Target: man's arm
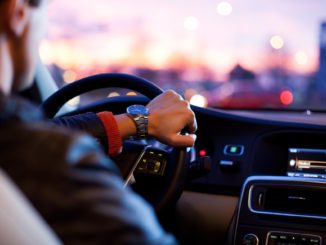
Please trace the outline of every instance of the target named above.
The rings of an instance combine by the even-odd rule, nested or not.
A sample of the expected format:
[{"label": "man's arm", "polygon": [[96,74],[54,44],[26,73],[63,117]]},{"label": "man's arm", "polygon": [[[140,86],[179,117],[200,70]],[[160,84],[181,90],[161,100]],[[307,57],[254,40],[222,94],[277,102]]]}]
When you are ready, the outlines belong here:
[{"label": "man's arm", "polygon": [[[175,244],[176,242],[173,236],[165,232],[159,224],[152,209],[143,199],[128,188],[123,187],[124,183],[120,176],[117,168],[111,160],[107,158],[92,138],[86,135],[40,124],[33,124],[29,126],[25,125],[8,128],[2,138],[5,143],[10,139],[11,147],[2,148],[2,167],[7,172],[53,229],[64,244],[83,244],[87,245],[98,244]],[[30,138],[34,139],[31,145]]]},{"label": "man's arm", "polygon": [[[149,110],[148,125],[148,134],[162,142],[170,145],[180,147],[191,146],[194,144],[196,137],[195,133],[197,126],[195,116],[188,102],[182,99],[182,97],[173,91],[169,90],[153,99],[147,106]],[[122,141],[127,138],[136,134],[136,127],[133,121],[126,114],[114,115],[110,112],[101,112],[96,114],[90,112],[88,113],[55,119],[52,121],[57,124],[87,132],[95,137],[107,151],[110,156],[114,156],[120,153],[122,149]],[[180,133],[183,129],[187,130],[189,134],[184,135]]]}]

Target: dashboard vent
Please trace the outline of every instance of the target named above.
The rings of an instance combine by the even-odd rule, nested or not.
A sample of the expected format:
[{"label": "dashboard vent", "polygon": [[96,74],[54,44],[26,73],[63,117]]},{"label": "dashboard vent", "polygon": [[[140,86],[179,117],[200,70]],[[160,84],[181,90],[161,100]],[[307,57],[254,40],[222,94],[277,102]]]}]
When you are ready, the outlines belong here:
[{"label": "dashboard vent", "polygon": [[308,188],[305,186],[291,186],[293,187],[285,186],[278,187],[272,186],[255,186],[255,185],[251,187],[249,198],[249,208],[252,212],[266,214],[282,215],[306,217],[314,217],[326,219],[326,188]]}]

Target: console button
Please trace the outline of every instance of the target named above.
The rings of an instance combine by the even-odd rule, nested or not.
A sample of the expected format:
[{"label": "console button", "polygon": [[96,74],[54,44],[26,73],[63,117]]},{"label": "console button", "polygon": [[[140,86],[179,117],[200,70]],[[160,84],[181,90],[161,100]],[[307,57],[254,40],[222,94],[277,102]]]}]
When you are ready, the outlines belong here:
[{"label": "console button", "polygon": [[257,236],[255,234],[249,233],[251,234],[246,234],[243,239],[242,242],[243,245],[257,245],[259,244],[259,240]]},{"label": "console button", "polygon": [[239,163],[231,160],[220,160],[219,165],[222,171],[231,172],[237,172],[239,168]]},{"label": "console button", "polygon": [[243,155],[244,150],[244,146],[242,145],[226,145],[224,148],[224,154],[227,155],[235,156],[239,156]]},{"label": "console button", "polygon": [[306,244],[313,245],[311,244],[320,245],[321,243],[321,237],[319,236],[307,234],[290,233],[282,232],[269,232],[268,236],[267,237],[267,243],[268,245],[279,244],[285,244],[285,245],[289,244],[293,245],[302,244],[302,245]]}]

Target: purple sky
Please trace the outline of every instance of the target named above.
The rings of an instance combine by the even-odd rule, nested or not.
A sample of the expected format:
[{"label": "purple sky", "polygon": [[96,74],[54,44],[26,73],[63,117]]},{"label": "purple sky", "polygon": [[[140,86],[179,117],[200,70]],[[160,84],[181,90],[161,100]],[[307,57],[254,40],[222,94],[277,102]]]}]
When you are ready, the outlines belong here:
[{"label": "purple sky", "polygon": [[[321,21],[326,21],[326,0],[228,0],[233,8],[231,15],[225,16],[217,14],[216,7],[222,1],[205,0],[80,0],[76,1],[56,0],[51,3],[49,15],[50,19],[48,37],[41,47],[41,54],[46,63],[54,62],[67,69],[95,66],[120,65],[127,65],[144,66],[152,68],[167,68],[180,65],[209,67],[218,74],[224,74],[238,62],[250,69],[257,70],[264,69],[269,63],[270,38],[275,35],[281,36],[285,43],[283,48],[279,51],[286,59],[286,63],[289,69],[305,72],[313,70],[317,67],[319,26]],[[184,25],[185,19],[190,16],[195,17],[199,25],[193,30],[188,30]],[[306,55],[306,62],[300,65],[295,62],[295,56],[298,51]]]}]

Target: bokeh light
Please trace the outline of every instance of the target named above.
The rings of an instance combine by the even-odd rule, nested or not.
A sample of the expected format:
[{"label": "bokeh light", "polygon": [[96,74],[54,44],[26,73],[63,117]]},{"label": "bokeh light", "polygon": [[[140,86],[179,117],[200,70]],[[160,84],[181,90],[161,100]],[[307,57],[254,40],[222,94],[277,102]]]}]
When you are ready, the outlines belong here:
[{"label": "bokeh light", "polygon": [[81,98],[80,100],[80,96],[77,96],[67,102],[68,105],[74,108],[77,108],[79,106]]},{"label": "bokeh light", "polygon": [[68,84],[74,82],[76,80],[77,76],[76,72],[75,72],[72,70],[68,70],[64,72],[63,75],[64,82]]},{"label": "bokeh light", "polygon": [[121,96],[120,95],[118,92],[112,92],[110,93],[109,93],[107,97],[109,98]]},{"label": "bokeh light", "polygon": [[197,18],[193,16],[188,16],[190,17],[185,18],[184,23],[184,27],[186,30],[193,31],[197,29],[199,25],[199,22]]},{"label": "bokeh light", "polygon": [[306,65],[308,62],[308,57],[306,53],[302,51],[298,51],[295,55],[295,59],[297,64],[302,65]]},{"label": "bokeh light", "polygon": [[126,95],[129,96],[137,96],[137,93],[133,91],[128,92]]},{"label": "bokeh light", "polygon": [[226,1],[222,1],[224,2],[220,2],[217,7],[217,13],[223,16],[228,16],[232,13],[233,9],[232,4]]},{"label": "bokeh light", "polygon": [[281,49],[281,47],[282,49],[285,43],[284,40],[281,36],[277,35],[276,35],[274,36],[270,39],[270,44],[272,47],[273,48],[277,50]]},{"label": "bokeh light", "polygon": [[192,97],[190,100],[190,104],[200,107],[207,107],[208,102],[206,98],[203,95],[197,94],[193,96]]},{"label": "bokeh light", "polygon": [[292,92],[288,90],[285,90],[281,92],[280,96],[280,100],[283,105],[288,105],[292,104],[294,99],[293,94]]}]

